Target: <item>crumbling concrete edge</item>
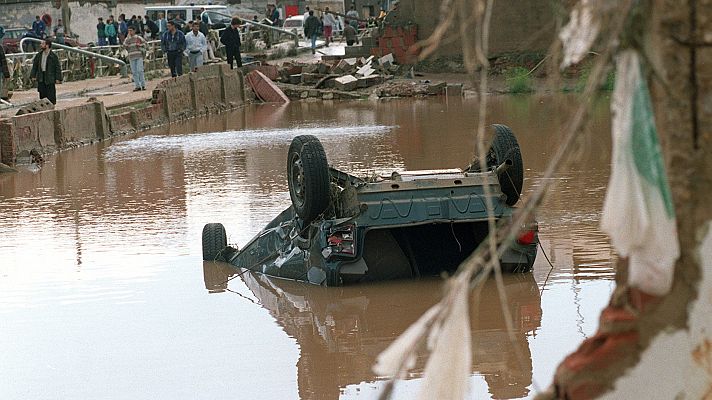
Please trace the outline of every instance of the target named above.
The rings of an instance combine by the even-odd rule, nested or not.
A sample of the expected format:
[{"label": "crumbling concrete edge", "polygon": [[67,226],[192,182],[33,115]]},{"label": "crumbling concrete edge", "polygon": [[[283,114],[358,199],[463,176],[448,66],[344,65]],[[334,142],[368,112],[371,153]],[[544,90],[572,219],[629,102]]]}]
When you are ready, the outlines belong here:
[{"label": "crumbling concrete edge", "polygon": [[33,149],[43,155],[96,142],[122,135],[133,133],[200,116],[220,113],[244,106],[246,102],[244,79],[241,71],[222,64],[216,64],[203,67],[197,71],[181,77],[167,79],[159,83],[153,93],[151,101],[144,106],[117,113],[111,113],[101,101],[90,101],[84,104],[66,108],[20,115],[0,120],[0,162],[11,167],[18,163],[18,159],[29,159],[29,154]]}]

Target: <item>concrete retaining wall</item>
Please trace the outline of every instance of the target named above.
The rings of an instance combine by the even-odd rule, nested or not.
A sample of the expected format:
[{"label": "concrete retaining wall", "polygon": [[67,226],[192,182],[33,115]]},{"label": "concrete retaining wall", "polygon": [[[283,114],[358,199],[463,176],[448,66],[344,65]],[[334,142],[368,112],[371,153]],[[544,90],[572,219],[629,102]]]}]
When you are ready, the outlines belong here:
[{"label": "concrete retaining wall", "polygon": [[0,121],[0,162],[10,165],[16,165],[18,156],[35,149],[41,153],[48,153],[65,147],[89,143],[125,133],[157,127],[166,123],[209,113],[218,112],[242,106],[245,102],[245,96],[242,73],[238,70],[231,70],[226,64],[202,66],[197,72],[175,78],[169,78],[160,83],[154,91],[151,104],[139,106],[112,114],[108,113],[102,102],[92,102],[63,109],[40,112],[16,116]]}]

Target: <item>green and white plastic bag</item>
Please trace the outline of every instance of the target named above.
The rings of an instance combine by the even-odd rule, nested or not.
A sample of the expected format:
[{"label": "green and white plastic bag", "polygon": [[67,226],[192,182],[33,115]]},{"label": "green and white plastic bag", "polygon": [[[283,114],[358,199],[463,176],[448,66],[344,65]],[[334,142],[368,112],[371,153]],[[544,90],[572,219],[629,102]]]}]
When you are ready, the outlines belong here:
[{"label": "green and white plastic bag", "polygon": [[635,50],[625,50],[618,55],[616,83],[611,105],[613,146],[612,169],[603,209],[601,227],[611,238],[612,244],[620,255],[629,259],[628,284],[652,295],[663,295],[670,290],[675,262],[680,255],[674,210],[655,125],[648,87],[642,76],[639,55]]}]

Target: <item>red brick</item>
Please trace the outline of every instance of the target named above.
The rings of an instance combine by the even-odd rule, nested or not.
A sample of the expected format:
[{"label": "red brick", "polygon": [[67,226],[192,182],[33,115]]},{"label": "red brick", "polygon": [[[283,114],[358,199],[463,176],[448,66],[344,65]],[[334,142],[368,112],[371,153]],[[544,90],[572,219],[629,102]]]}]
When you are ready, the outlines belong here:
[{"label": "red brick", "polygon": [[576,373],[585,370],[601,370],[618,361],[626,352],[625,350],[638,345],[638,332],[631,331],[620,333],[598,333],[591,338],[585,340],[575,352],[566,357],[562,364],[567,370]]}]

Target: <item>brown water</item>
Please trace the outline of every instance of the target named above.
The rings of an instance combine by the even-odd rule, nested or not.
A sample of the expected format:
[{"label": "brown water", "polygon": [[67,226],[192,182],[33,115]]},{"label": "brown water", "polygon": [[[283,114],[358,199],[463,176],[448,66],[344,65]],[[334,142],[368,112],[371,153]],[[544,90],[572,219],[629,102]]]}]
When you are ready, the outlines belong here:
[{"label": "brown water", "polygon": [[[401,168],[416,169],[466,166],[473,152],[477,102],[433,99],[344,103],[293,103],[287,106],[261,105],[50,156],[43,168],[23,168],[19,174],[0,176],[0,391],[0,399],[168,398],[177,399],[374,399],[384,380],[370,372],[375,357],[440,297],[441,280],[391,282],[342,288],[326,288],[250,275],[237,276],[227,265],[201,262],[200,233],[205,222],[225,223],[230,243],[243,245],[289,203],[285,171],[287,149],[293,135],[314,134],[322,140],[331,164],[360,174]],[[472,398],[528,398],[548,386],[559,361],[597,328],[597,317],[613,289],[612,250],[597,227],[607,179],[610,148],[608,106],[602,101],[595,110],[590,132],[582,137],[584,151],[573,155],[574,163],[554,177],[558,184],[538,213],[542,246],[553,265],[539,252],[533,274],[506,276],[507,306],[514,317],[514,343],[509,339],[494,282],[489,282],[472,310],[473,347]],[[577,103],[575,96],[492,97],[488,123],[506,123],[517,133],[525,164],[525,193],[541,183],[542,170],[559,142],[566,118]],[[412,399],[420,386],[424,360],[421,356],[411,376],[396,386],[396,399]]]}]

